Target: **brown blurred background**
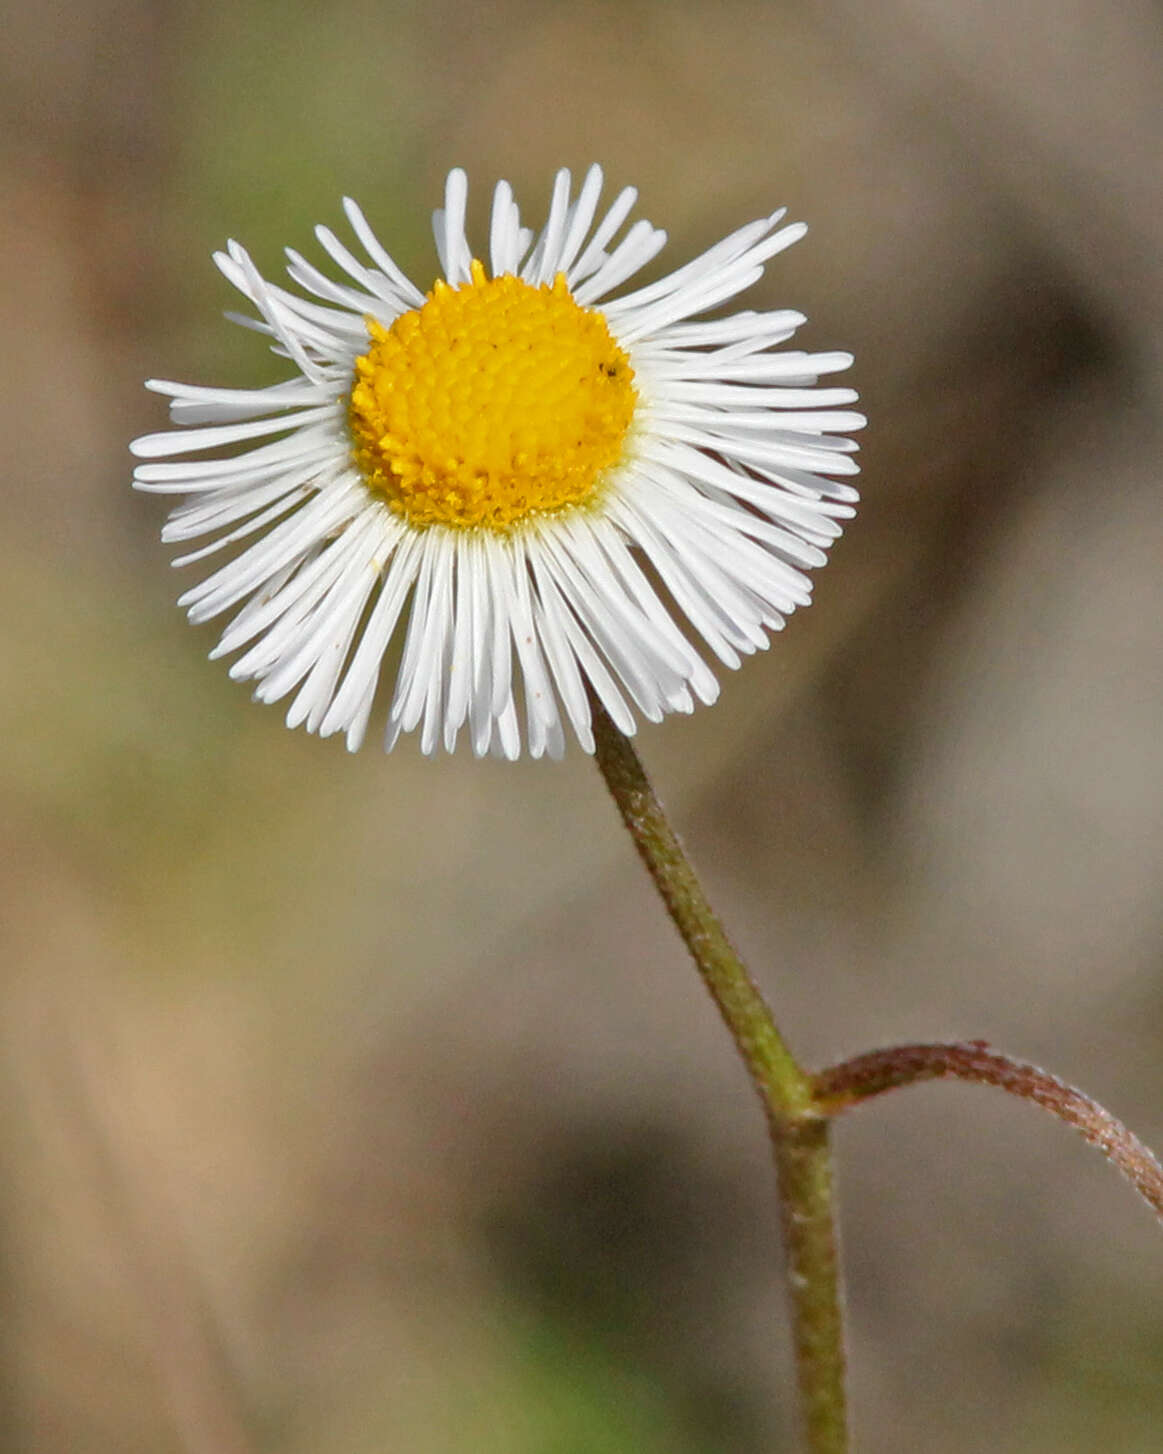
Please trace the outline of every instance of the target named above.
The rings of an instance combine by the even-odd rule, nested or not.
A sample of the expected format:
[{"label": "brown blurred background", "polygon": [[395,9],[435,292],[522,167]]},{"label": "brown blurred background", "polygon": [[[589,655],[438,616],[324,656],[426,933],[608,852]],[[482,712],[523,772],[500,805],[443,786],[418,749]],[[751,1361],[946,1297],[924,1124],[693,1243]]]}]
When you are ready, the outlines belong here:
[{"label": "brown blurred background", "polygon": [[[449,165],[469,168],[477,224],[499,175],[539,219],[556,166],[602,160],[612,185],[638,184],[644,214],[671,231],[670,263],[779,202],[813,228],[748,302],[807,311],[806,347],[853,349],[867,411],[865,506],[785,637],[727,681],[720,706],[643,732],[642,747],[717,901],[810,1063],[907,1038],[985,1037],[1081,1083],[1156,1144],[1163,1143],[1163,495],[1159,483],[1163,404],[1163,12],[1148,0],[834,3],[306,4],[86,0],[24,8],[8,0],[0,67],[5,565],[0,580],[0,947],[0,1448],[31,1454],[371,1454],[754,1454],[792,1446],[773,1184],[759,1115],[727,1042],[584,757],[515,767],[344,750],[289,731],[205,658],[215,632],[185,625],[158,535],[162,503],[130,493],[126,440],[163,422],[143,376],[251,384],[277,376],[259,342],[219,319],[232,301],[208,254],[233,234],[270,270],[351,192],[418,282],[435,275],[427,219]],[[1128,1190],[1068,1131],[991,1091],[933,1086],[866,1108],[839,1132],[859,1449],[1052,1454],[1163,1449],[1163,1238]]]}]

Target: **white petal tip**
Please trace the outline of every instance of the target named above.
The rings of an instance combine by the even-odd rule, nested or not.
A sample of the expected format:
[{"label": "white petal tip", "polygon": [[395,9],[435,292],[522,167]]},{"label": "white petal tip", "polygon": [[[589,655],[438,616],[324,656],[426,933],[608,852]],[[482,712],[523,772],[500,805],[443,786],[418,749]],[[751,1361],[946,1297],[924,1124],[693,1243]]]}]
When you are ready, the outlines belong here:
[{"label": "white petal tip", "polygon": [[149,459],[160,457],[172,452],[173,435],[167,432],[142,436],[132,441],[129,446],[129,450],[135,457]]}]

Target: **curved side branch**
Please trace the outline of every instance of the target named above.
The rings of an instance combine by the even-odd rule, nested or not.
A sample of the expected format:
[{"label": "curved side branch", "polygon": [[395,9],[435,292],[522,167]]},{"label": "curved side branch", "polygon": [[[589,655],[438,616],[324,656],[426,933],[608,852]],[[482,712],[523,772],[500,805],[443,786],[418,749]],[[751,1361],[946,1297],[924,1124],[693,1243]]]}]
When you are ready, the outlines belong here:
[{"label": "curved side branch", "polygon": [[817,1106],[823,1114],[834,1115],[884,1092],[928,1080],[952,1078],[994,1086],[1039,1105],[1074,1127],[1091,1144],[1098,1147],[1163,1220],[1163,1168],[1150,1150],[1116,1118],[1085,1094],[1035,1065],[998,1053],[984,1041],[903,1045],[860,1055],[816,1073],[813,1079]]}]

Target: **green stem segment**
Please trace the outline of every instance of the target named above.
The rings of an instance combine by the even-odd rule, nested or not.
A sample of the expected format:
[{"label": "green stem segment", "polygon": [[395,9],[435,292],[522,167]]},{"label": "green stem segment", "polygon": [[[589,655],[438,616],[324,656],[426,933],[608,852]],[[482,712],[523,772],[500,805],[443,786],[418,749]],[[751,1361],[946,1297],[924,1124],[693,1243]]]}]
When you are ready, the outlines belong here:
[{"label": "green stem segment", "polygon": [[599,702],[591,698],[597,762],[631,836],[734,1041],[763,1104],[774,1149],[786,1249],[799,1389],[807,1454],[847,1454],[845,1370],[842,1303],[835,1224],[828,1120],[817,1106],[813,1078],[801,1068],[781,1036],[767,1006],[710,905],[628,739],[615,726]]},{"label": "green stem segment", "polygon": [[794,1316],[795,1347],[802,1420],[810,1454],[844,1454],[848,1449],[845,1385],[845,1344],[842,1285],[835,1217],[829,1120],[815,1114],[770,1124],[778,1176],[782,1222]]}]

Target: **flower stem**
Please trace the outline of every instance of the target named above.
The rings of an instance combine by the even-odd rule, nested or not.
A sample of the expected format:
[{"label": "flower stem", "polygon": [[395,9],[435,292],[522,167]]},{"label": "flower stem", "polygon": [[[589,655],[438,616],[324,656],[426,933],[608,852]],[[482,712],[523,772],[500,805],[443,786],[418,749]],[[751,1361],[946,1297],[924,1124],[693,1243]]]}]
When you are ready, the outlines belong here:
[{"label": "flower stem", "polygon": [[844,1454],[847,1450],[843,1316],[834,1207],[828,1121],[816,1104],[814,1082],[790,1052],[762,996],[726,935],[657,799],[632,744],[613,723],[597,699],[591,697],[597,763],[636,846],[732,1037],[763,1104],[775,1155],[793,1317],[796,1360],[806,1454]]}]

